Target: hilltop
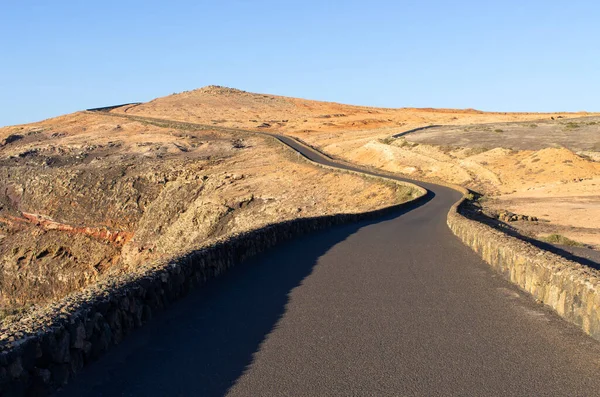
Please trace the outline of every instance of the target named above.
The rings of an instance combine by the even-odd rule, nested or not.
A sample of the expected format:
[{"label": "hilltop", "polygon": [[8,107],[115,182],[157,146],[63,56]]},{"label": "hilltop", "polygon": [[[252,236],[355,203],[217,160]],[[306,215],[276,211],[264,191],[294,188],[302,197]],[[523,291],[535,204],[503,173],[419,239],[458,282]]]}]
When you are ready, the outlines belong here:
[{"label": "hilltop", "polygon": [[461,122],[471,124],[502,121],[516,121],[555,117],[584,117],[585,113],[551,113],[546,114],[534,113],[508,113],[484,112],[473,109],[462,109],[402,108],[396,109],[359,106],[265,94],[251,93],[237,89],[218,86],[208,86],[201,88],[158,98],[146,103],[125,106],[114,110],[114,112],[155,117],[246,129],[262,129],[270,131],[304,133],[314,135],[341,130],[348,131],[388,128],[400,131],[408,126],[428,124],[457,124]]}]

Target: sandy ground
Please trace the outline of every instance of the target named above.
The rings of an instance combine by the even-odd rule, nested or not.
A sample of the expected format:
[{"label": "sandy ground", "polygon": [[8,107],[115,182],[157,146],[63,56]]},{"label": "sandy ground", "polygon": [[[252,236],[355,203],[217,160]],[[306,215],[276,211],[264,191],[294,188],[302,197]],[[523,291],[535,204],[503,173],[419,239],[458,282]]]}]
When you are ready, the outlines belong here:
[{"label": "sandy ground", "polygon": [[[277,132],[292,135],[334,156],[350,161],[412,176],[431,178],[460,184],[485,194],[489,208],[505,209],[521,214],[536,216],[544,220],[535,227],[528,225],[528,233],[541,237],[552,231],[593,246],[600,247],[600,218],[598,192],[600,175],[600,145],[600,116],[591,113],[500,113],[446,109],[386,109],[347,105],[252,93],[221,87],[211,86],[154,100],[145,104],[129,106],[113,110],[118,112],[209,124]],[[412,129],[439,124],[445,127],[422,130],[397,139],[392,136]]]}]

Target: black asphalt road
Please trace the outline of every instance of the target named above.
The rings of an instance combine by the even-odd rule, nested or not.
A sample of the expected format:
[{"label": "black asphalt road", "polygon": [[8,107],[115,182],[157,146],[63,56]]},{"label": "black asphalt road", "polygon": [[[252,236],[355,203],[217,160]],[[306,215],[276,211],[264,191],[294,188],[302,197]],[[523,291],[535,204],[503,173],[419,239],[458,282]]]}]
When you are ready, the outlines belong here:
[{"label": "black asphalt road", "polygon": [[[242,264],[170,307],[82,372],[60,395],[69,396],[513,396],[600,396],[600,344],[531,299],[496,274],[450,232],[444,220],[451,205],[460,198],[458,193],[444,187],[422,184],[430,190],[428,201],[412,211],[391,215],[375,221],[337,227],[288,242]],[[313,160],[329,162],[317,154],[301,148]],[[281,138],[297,147],[289,138]]]}]

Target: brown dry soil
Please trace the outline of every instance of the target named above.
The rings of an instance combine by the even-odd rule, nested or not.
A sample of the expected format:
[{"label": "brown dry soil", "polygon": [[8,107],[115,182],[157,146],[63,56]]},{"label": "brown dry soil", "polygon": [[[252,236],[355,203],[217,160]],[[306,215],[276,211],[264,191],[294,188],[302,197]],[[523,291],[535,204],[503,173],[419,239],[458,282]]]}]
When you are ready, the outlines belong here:
[{"label": "brown dry soil", "polygon": [[42,304],[62,297],[101,279],[202,247],[219,238],[284,220],[337,213],[364,212],[410,198],[410,190],[352,175],[328,171],[306,163],[273,139],[253,134],[156,125],[100,113],[80,112],[32,124],[0,128],[0,308],[4,314],[13,313],[32,304]]},{"label": "brown dry soil", "polygon": [[[535,222],[516,221],[510,224],[528,236],[542,238],[555,232],[595,248],[600,248],[600,126],[598,113],[496,113],[473,110],[431,109],[386,109],[347,105],[252,93],[216,86],[211,86],[157,99],[144,104],[125,106],[112,112],[140,115],[287,134],[298,138],[337,158],[415,177],[461,184],[484,195],[482,202],[485,211],[492,216],[506,210],[519,214],[540,218]],[[413,129],[439,124],[445,127],[424,129],[396,138],[392,137]]]}]

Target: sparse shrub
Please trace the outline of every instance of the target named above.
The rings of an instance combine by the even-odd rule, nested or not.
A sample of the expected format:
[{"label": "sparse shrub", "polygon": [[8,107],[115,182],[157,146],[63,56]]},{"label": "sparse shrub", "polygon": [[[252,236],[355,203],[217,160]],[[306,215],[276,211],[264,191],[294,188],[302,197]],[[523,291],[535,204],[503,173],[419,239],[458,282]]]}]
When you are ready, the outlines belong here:
[{"label": "sparse shrub", "polygon": [[397,191],[397,198],[398,202],[406,202],[414,198],[418,195],[417,191],[411,188],[405,187],[399,187]]},{"label": "sparse shrub", "polygon": [[234,139],[232,143],[233,148],[240,149],[247,147],[242,139]]},{"label": "sparse shrub", "polygon": [[568,129],[574,129],[579,128],[582,126],[579,124],[574,122],[570,122],[564,125]]},{"label": "sparse shrub", "polygon": [[489,197],[484,195],[482,195],[476,200],[480,203],[485,203],[485,202],[489,201]]},{"label": "sparse shrub", "polygon": [[490,149],[486,147],[474,147],[469,150],[468,155],[471,156],[477,155],[486,152],[490,150]]},{"label": "sparse shrub", "polygon": [[503,130],[498,128],[499,129],[495,129],[494,132],[499,133],[505,132]]},{"label": "sparse shrub", "polygon": [[562,245],[578,247],[584,247],[585,245],[581,243],[568,238],[562,235],[558,234],[550,234],[550,235],[543,237],[540,238],[540,240],[553,244],[557,244]]},{"label": "sparse shrub", "polygon": [[390,136],[385,138],[379,139],[379,142],[384,144],[389,145],[395,141],[395,138]]},{"label": "sparse shrub", "polygon": [[529,127],[532,128],[536,128],[539,126],[536,124],[529,124]]},{"label": "sparse shrub", "polygon": [[453,150],[454,148],[452,146],[448,145],[441,145],[437,148],[442,152],[446,154],[447,154]]}]

